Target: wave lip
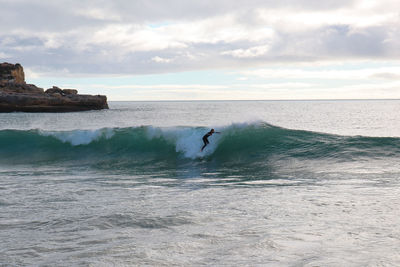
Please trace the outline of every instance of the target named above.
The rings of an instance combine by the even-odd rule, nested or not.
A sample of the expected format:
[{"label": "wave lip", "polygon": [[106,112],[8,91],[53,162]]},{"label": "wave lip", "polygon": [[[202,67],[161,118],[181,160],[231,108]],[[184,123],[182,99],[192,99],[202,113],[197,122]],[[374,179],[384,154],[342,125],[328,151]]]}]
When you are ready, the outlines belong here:
[{"label": "wave lip", "polygon": [[81,130],[67,131],[59,132],[53,131],[51,132],[39,131],[39,134],[43,136],[51,136],[65,143],[69,143],[74,146],[81,145],[86,145],[91,143],[100,139],[110,139],[114,133],[114,129],[107,129],[91,130]]},{"label": "wave lip", "polygon": [[210,143],[203,152],[199,152],[203,144],[202,137],[210,129],[203,127],[178,127],[162,128],[147,126],[128,128],[107,128],[92,130],[52,131],[30,130],[26,131],[14,130],[0,130],[0,162],[8,162],[12,159],[16,162],[55,161],[59,160],[63,161],[84,159],[97,161],[108,160],[129,160],[133,161],[142,159],[155,160],[169,160],[180,159],[193,160],[197,159],[216,160],[220,162],[235,161],[262,161],[271,157],[316,159],[321,158],[339,158],[350,160],[362,157],[395,157],[400,155],[400,138],[350,136],[342,136],[297,130],[292,130],[274,126],[263,122],[235,124],[221,127],[214,127],[222,134],[214,134],[209,139]]}]

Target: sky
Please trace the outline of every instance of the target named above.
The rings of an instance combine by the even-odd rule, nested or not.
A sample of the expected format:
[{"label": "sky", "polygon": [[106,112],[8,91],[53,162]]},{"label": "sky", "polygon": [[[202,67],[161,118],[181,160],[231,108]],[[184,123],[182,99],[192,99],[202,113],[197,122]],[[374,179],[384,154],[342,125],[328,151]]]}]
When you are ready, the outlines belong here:
[{"label": "sky", "polygon": [[21,63],[24,68],[26,81],[47,89],[54,85],[64,88],[77,88],[80,93],[105,94],[111,101],[140,100],[254,100],[311,99],[375,99],[400,98],[400,11],[396,0],[184,0],[0,0],[0,62]]}]

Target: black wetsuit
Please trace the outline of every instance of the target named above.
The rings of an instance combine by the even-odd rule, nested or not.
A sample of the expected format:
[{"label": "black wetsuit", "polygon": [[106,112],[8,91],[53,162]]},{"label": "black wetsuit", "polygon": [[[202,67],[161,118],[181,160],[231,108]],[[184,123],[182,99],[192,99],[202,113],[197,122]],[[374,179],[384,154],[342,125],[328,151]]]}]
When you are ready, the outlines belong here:
[{"label": "black wetsuit", "polygon": [[209,145],[208,137],[212,135],[213,133],[211,131],[209,132],[203,136],[202,141],[203,139],[204,145],[201,150],[203,150],[208,143]]}]

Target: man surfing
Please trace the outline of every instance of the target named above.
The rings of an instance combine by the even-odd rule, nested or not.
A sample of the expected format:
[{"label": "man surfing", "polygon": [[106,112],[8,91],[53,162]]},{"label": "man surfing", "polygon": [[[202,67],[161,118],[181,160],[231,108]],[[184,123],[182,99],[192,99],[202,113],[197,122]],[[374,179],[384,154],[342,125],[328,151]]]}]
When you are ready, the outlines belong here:
[{"label": "man surfing", "polygon": [[208,133],[204,135],[202,139],[204,143],[203,147],[201,149],[201,153],[205,147],[209,144],[208,137],[209,137],[214,133],[218,133],[218,134],[221,132],[215,132],[214,129],[211,129]]}]

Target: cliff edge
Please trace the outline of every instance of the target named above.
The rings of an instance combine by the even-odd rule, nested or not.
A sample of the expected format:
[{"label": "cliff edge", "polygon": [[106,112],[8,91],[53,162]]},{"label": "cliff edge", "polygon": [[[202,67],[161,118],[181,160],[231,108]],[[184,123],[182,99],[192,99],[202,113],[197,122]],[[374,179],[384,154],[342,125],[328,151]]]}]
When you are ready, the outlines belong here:
[{"label": "cliff edge", "polygon": [[26,83],[23,68],[20,64],[0,63],[0,112],[12,112],[16,111],[29,112],[68,112],[94,110],[108,109],[107,97],[103,95],[79,95],[76,89],[63,89],[53,86],[53,88],[45,90],[34,85]]}]

